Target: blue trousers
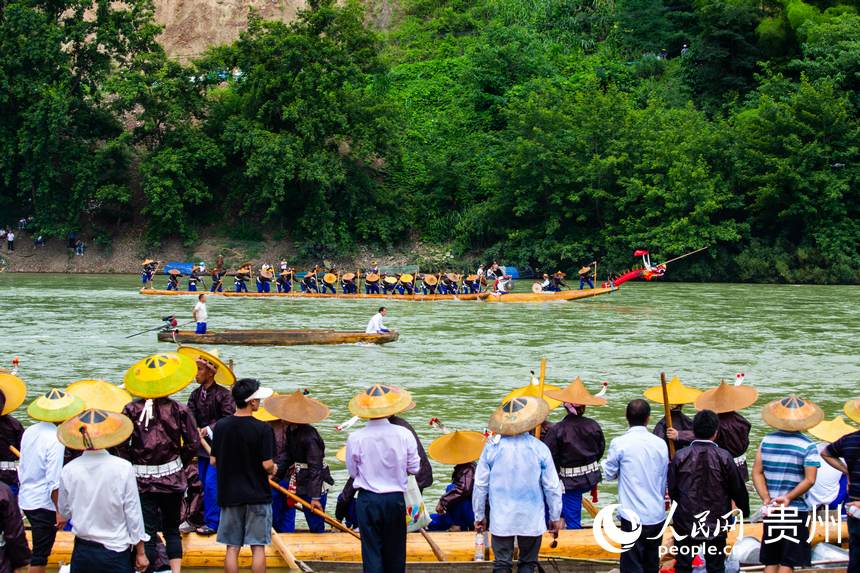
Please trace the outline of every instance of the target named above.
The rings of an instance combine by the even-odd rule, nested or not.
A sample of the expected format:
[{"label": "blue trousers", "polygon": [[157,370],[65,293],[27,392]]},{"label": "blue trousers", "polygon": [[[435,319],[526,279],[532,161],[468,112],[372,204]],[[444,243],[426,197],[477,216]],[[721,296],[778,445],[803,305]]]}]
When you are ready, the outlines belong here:
[{"label": "blue trousers", "polygon": [[[431,514],[431,524],[426,528],[430,531],[448,531],[452,526],[456,526],[463,531],[468,531],[474,529],[475,517],[472,507],[471,498],[470,498],[448,506],[446,514]],[[446,493],[454,487],[454,484],[449,484],[446,489]]]},{"label": "blue trousers", "polygon": [[320,291],[324,294],[326,294],[330,289],[332,294],[336,294],[336,287],[333,285],[329,285],[324,282],[322,285],[322,290]]},{"label": "blue trousers", "polygon": [[247,286],[245,282],[243,281],[237,281],[233,284],[235,284],[235,292],[248,292]]},{"label": "blue trousers", "polygon": [[76,538],[70,564],[71,572],[76,573],[130,573],[134,571],[132,555],[130,548],[120,553],[110,550],[98,543]]},{"label": "blue trousers", "polygon": [[196,334],[206,334],[207,330],[207,323],[203,322],[197,322],[196,325]]},{"label": "blue trousers", "polygon": [[261,293],[266,293],[270,292],[270,283],[269,281],[257,280],[257,291]]},{"label": "blue trousers", "polygon": [[593,289],[594,285],[592,279],[587,277],[580,277],[580,290],[584,289],[584,285],[587,283],[589,287]]},{"label": "blue trousers", "polygon": [[211,292],[223,292],[223,281],[213,279],[213,281],[212,285],[210,289]]},{"label": "blue trousers", "polygon": [[191,292],[195,292],[199,289],[197,289],[197,284],[194,282],[190,282],[188,286],[188,291]]},{"label": "blue trousers", "polygon": [[366,283],[365,286],[366,294],[380,294],[380,291],[378,283]]},{"label": "blue trousers", "polygon": [[582,529],[582,523],[581,515],[582,509],[582,496],[590,490],[586,490],[575,492],[565,492],[562,497],[562,516],[565,521],[567,529]]},{"label": "blue trousers", "polygon": [[167,290],[169,291],[173,291],[178,290],[176,284],[169,282],[167,286]]},{"label": "blue trousers", "polygon": [[[273,490],[273,526],[277,533],[291,533],[295,531],[295,527],[296,507],[287,507],[286,496],[277,491]],[[303,511],[310,533],[324,533],[325,529],[325,520],[308,510]],[[323,494],[319,501],[325,510],[327,500],[327,494]],[[289,480],[285,479],[280,484],[285,488],[289,488]]]},{"label": "blue trousers", "polygon": [[216,468],[210,465],[209,458],[203,457],[198,457],[198,470],[199,478],[203,486],[204,523],[212,529],[217,531],[220,520],[220,508],[217,497],[217,473]]},{"label": "blue trousers", "polygon": [[406,507],[403,493],[393,493],[379,494],[363,490],[357,493],[356,511],[361,537],[361,551],[364,571],[370,573],[401,573],[405,572],[406,552],[406,522],[405,517]]}]

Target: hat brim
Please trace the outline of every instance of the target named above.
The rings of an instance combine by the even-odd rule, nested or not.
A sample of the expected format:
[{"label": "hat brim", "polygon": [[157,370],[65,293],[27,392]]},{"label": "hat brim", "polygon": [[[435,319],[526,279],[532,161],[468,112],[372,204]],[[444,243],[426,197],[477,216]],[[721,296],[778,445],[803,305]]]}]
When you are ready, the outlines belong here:
[{"label": "hat brim", "polygon": [[387,418],[408,410],[414,406],[411,397],[408,393],[404,394],[401,393],[398,400],[389,404],[377,407],[366,407],[359,404],[358,402],[361,395],[353,397],[348,404],[349,411],[354,415],[363,419],[374,419]]},{"label": "hat brim", "polygon": [[300,391],[295,393],[274,396],[266,400],[264,406],[268,412],[280,419],[293,424],[312,424],[317,423],[329,417],[330,413],[330,408],[320,401],[303,395]]},{"label": "hat brim", "polygon": [[809,407],[806,415],[798,417],[787,417],[785,414],[785,408],[780,409],[778,406],[780,401],[777,400],[764,406],[761,413],[761,417],[767,424],[776,429],[787,431],[806,431],[818,425],[824,418],[824,414],[821,408],[812,402],[805,402]]},{"label": "hat brim", "polygon": [[550,408],[544,400],[540,400],[534,397],[523,397],[530,401],[529,411],[519,413],[515,416],[508,415],[503,411],[504,404],[495,411],[488,422],[488,428],[494,433],[505,436],[518,435],[530,431],[544,422],[550,412]]},{"label": "hat brim", "polygon": [[85,408],[83,401],[76,396],[71,395],[67,395],[71,400],[62,400],[62,404],[57,404],[58,407],[48,407],[51,402],[60,402],[60,400],[48,400],[44,396],[40,396],[33,401],[27,408],[28,416],[35,420],[54,423],[64,422],[82,412]]},{"label": "hat brim", "polygon": [[251,395],[245,399],[246,403],[253,400],[264,400],[271,397],[274,393],[272,389],[264,387],[260,387]]},{"label": "hat brim", "polygon": [[345,464],[346,462],[346,447],[345,445],[340,448],[339,448],[335,454],[335,458],[340,462]]},{"label": "hat brim", "polygon": [[[537,398],[540,391],[539,385],[529,384],[528,385],[518,388],[510,392],[502,399],[502,403],[508,402],[512,399],[522,397],[533,397]],[[551,411],[561,406],[562,402],[549,396],[549,391],[559,391],[562,389],[554,385],[544,384],[544,391],[543,400]]]},{"label": "hat brim", "polygon": [[82,400],[86,409],[104,410],[121,414],[125,406],[133,400],[132,395],[125,390],[109,382],[103,380],[87,379],[71,383],[66,389],[67,393],[76,396]]},{"label": "hat brim", "polygon": [[825,420],[808,430],[808,433],[816,438],[825,442],[834,442],[844,436],[857,431],[857,428],[847,424],[841,416],[837,416],[831,421]]},{"label": "hat brim", "polygon": [[427,451],[429,457],[442,464],[455,465],[473,462],[479,459],[483,450],[486,440],[482,433],[473,431],[457,431],[438,437],[428,446]]},{"label": "hat brim", "polygon": [[196,347],[188,346],[178,346],[176,352],[190,357],[195,360],[200,359],[213,365],[216,366],[215,379],[216,383],[223,386],[231,386],[236,383],[237,378],[235,374],[228,364],[215,355]]},{"label": "hat brim", "polygon": [[860,424],[860,399],[854,399],[846,402],[843,408],[844,413],[853,421]]},{"label": "hat brim", "polygon": [[562,390],[554,390],[545,391],[545,396],[564,403],[568,403],[585,406],[601,406],[607,404],[607,399],[593,395],[587,390],[580,379],[577,378]]},{"label": "hat brim", "polygon": [[[89,409],[78,415],[74,416],[59,426],[57,432],[57,438],[66,447],[76,450],[90,450],[84,442],[83,435],[81,428],[86,425],[93,449],[105,449],[113,447],[127,441],[133,430],[134,426],[130,419],[124,415],[103,410]],[[103,419],[97,423],[86,423],[85,419]]]},{"label": "hat brim", "polygon": [[[670,405],[681,405],[694,403],[703,392],[689,387],[684,387],[680,389],[672,388],[667,389],[668,399]],[[663,395],[662,386],[655,386],[644,391],[644,396],[650,401],[658,403],[663,403]]]},{"label": "hat brim", "polygon": [[18,409],[25,402],[27,390],[24,381],[20,378],[10,373],[0,373],[0,391],[2,391],[6,401],[4,408],[2,410],[2,415],[5,415]]},{"label": "hat brim", "polygon": [[758,390],[750,386],[736,386],[725,384],[719,386],[708,390],[702,393],[694,402],[696,410],[711,410],[718,414],[741,410],[753,405],[757,400],[759,395]]}]

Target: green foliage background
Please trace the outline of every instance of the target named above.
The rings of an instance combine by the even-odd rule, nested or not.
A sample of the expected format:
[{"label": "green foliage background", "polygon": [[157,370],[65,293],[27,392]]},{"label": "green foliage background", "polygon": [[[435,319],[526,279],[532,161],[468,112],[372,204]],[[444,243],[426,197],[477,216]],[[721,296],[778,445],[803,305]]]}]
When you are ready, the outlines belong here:
[{"label": "green foliage background", "polygon": [[318,0],[291,25],[252,18],[248,29],[233,45],[217,47],[187,66],[169,59],[157,44],[150,0],[130,0],[116,6],[104,0],[10,0],[0,5],[0,219],[32,215],[40,232],[59,236],[78,228],[98,232],[143,222],[152,241],[175,236],[192,242],[202,228],[239,229],[243,236],[261,231],[293,239],[308,258],[342,254],[359,245],[383,246],[418,240],[441,245],[463,258],[495,258],[510,264],[569,269],[598,258],[604,270],[624,270],[634,248],[649,247],[656,260],[711,244],[708,253],[672,271],[675,279],[860,283],[857,161],[860,144],[860,20],[855,2],[780,0],[401,0],[393,24],[384,31],[367,26],[362,5]]}]

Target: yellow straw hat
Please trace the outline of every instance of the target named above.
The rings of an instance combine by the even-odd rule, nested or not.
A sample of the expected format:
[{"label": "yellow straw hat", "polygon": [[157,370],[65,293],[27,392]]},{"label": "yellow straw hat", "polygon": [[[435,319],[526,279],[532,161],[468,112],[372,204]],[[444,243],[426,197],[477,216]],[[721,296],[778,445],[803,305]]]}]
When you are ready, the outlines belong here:
[{"label": "yellow straw hat", "polygon": [[[702,392],[698,390],[684,385],[677,376],[674,376],[667,385],[667,392],[669,404],[674,405],[681,405],[695,402]],[[644,396],[649,400],[654,402],[663,403],[662,385],[658,385],[648,389],[644,392]]]},{"label": "yellow straw hat", "polygon": [[113,447],[126,441],[133,431],[133,424],[129,418],[121,414],[104,410],[88,409],[66,421],[58,427],[57,436],[59,441],[68,448],[77,450],[104,449]]},{"label": "yellow straw hat", "polygon": [[336,451],[335,457],[338,461],[342,463],[346,463],[346,447],[345,445],[340,448]]},{"label": "yellow straw hat", "polygon": [[133,397],[125,390],[109,382],[102,380],[87,379],[74,382],[67,387],[66,392],[81,399],[87,409],[105,410],[110,412],[121,413],[126,405],[132,401]]},{"label": "yellow straw hat", "polygon": [[401,412],[409,408],[412,401],[411,395],[405,390],[381,384],[376,384],[363,391],[350,400],[349,409],[352,414],[358,417],[366,419],[373,419],[386,418]]},{"label": "yellow straw hat", "polygon": [[843,409],[845,414],[854,422],[860,423],[860,398],[856,399],[853,399],[846,402]]},{"label": "yellow straw hat", "polygon": [[429,275],[424,275],[423,281],[426,285],[431,286],[435,286],[438,282],[438,278],[436,275],[428,274]]},{"label": "yellow straw hat", "polygon": [[26,397],[26,385],[22,379],[10,373],[0,373],[0,389],[5,397],[6,402],[2,410],[2,415],[5,415],[15,410],[22,405]]},{"label": "yellow straw hat", "polygon": [[722,380],[719,385],[702,393],[695,401],[695,408],[698,410],[708,409],[718,414],[736,411],[746,408],[754,404],[758,397],[758,391],[754,388],[749,386],[729,384]]},{"label": "yellow straw hat", "polygon": [[184,354],[166,352],[149,356],[132,365],[125,374],[124,383],[125,387],[132,395],[148,399],[168,396],[185,388],[196,377],[197,367],[195,360],[189,356]]},{"label": "yellow straw hat", "polygon": [[488,428],[494,433],[506,436],[519,434],[530,431],[542,423],[546,418],[550,410],[546,402],[530,396],[515,398],[502,404],[492,415],[488,423]]},{"label": "yellow straw hat", "polygon": [[846,435],[858,430],[846,422],[842,416],[837,416],[831,421],[825,420],[808,430],[809,434],[825,442],[834,442]]},{"label": "yellow straw hat", "polygon": [[450,465],[457,465],[472,462],[479,459],[483,450],[486,440],[482,433],[474,431],[455,431],[436,438],[429,446],[427,450],[429,456],[438,462]]},{"label": "yellow straw hat", "polygon": [[769,425],[779,430],[792,431],[804,431],[814,427],[823,420],[824,414],[820,407],[813,403],[796,396],[792,395],[787,397],[770,402],[763,407],[761,414],[763,420]]},{"label": "yellow straw hat", "polygon": [[545,385],[545,395],[555,400],[561,401],[563,403],[569,403],[577,405],[590,406],[601,406],[607,403],[606,399],[591,394],[586,388],[579,377],[569,384],[564,390],[554,390],[546,391]]},{"label": "yellow straw hat", "polygon": [[327,418],[330,413],[330,408],[320,401],[307,396],[300,390],[296,390],[295,393],[269,397],[264,402],[266,410],[278,418],[290,423],[299,424],[311,424],[319,422]]},{"label": "yellow straw hat", "polygon": [[200,360],[210,365],[215,367],[215,382],[223,386],[231,386],[235,383],[237,378],[235,374],[228,364],[220,359],[220,355],[217,349],[211,351],[207,351],[191,346],[181,346],[177,349],[177,353],[188,356],[196,361]]},{"label": "yellow straw hat", "polygon": [[84,402],[79,398],[59,389],[53,389],[41,396],[40,396],[30,403],[27,409],[28,415],[35,420],[47,422],[63,422],[85,410]]},{"label": "yellow straw hat", "polygon": [[[507,394],[502,400],[502,403],[521,397],[539,397],[540,389],[539,384],[530,384],[516,389]],[[554,385],[544,384],[544,394],[543,398],[550,410],[553,410],[563,404],[559,400],[549,397],[548,391],[562,391],[559,387]]]},{"label": "yellow straw hat", "polygon": [[[266,422],[272,422],[280,419],[267,410],[266,411],[265,407],[261,404],[258,410],[254,411],[252,414],[253,417],[261,421]],[[276,393],[273,393],[272,398],[280,395]]]}]

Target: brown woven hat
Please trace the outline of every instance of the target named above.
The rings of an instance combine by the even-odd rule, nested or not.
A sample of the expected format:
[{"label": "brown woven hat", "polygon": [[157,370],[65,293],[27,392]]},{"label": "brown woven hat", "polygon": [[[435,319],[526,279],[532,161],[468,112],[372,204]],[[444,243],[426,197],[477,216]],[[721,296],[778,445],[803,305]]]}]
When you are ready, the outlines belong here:
[{"label": "brown woven hat", "polygon": [[758,397],[758,391],[754,388],[749,386],[729,384],[722,380],[719,385],[702,393],[695,401],[695,408],[698,410],[711,410],[718,414],[736,411],[746,408],[754,404]]},{"label": "brown woven hat", "polygon": [[383,280],[386,284],[393,285],[397,283],[398,279],[394,276],[388,275],[390,276],[386,276]]},{"label": "brown woven hat", "polygon": [[856,399],[853,399],[846,402],[843,409],[845,413],[849,418],[855,422],[860,423],[860,398]]},{"label": "brown woven hat", "polygon": [[181,274],[182,273],[178,270],[176,269],[172,269],[167,273],[173,276],[177,276]]},{"label": "brown woven hat", "polygon": [[381,384],[376,384],[363,391],[350,400],[349,409],[352,414],[361,418],[370,419],[386,418],[408,409],[412,403],[411,395],[405,390]]},{"label": "brown woven hat", "polygon": [[366,282],[370,283],[374,283],[379,281],[379,274],[375,273],[369,273],[366,277]]},{"label": "brown woven hat", "polygon": [[586,388],[578,376],[575,380],[562,390],[545,390],[545,395],[561,402],[587,406],[598,406],[605,405],[608,401],[604,398],[592,395]]},{"label": "brown woven hat", "polygon": [[429,286],[433,286],[437,284],[438,282],[438,277],[435,275],[431,274],[427,274],[423,276],[423,283]]},{"label": "brown woven hat", "polygon": [[353,281],[355,278],[355,273],[350,272],[346,272],[341,278],[345,281]]},{"label": "brown woven hat", "polygon": [[336,274],[330,273],[326,273],[323,277],[323,281],[328,284],[333,284],[336,282],[337,278]]},{"label": "brown woven hat", "polygon": [[457,465],[472,462],[479,459],[483,450],[486,440],[482,433],[474,431],[455,431],[439,437],[430,444],[427,450],[430,457],[440,463],[451,465]]},{"label": "brown woven hat", "polygon": [[293,393],[269,397],[264,401],[263,405],[268,412],[287,422],[297,424],[311,424],[319,422],[327,418],[331,411],[324,403],[306,396],[301,390],[297,390]]},{"label": "brown woven hat", "polygon": [[66,421],[58,427],[57,438],[64,446],[77,450],[102,449],[110,448],[126,441],[133,431],[133,424],[129,418],[122,414],[94,409],[88,409]]},{"label": "brown woven hat", "polygon": [[488,423],[488,427],[492,432],[505,436],[516,435],[530,431],[542,423],[549,414],[549,407],[546,402],[537,398],[525,396],[513,399],[502,404],[492,415]]},{"label": "brown woven hat", "polygon": [[821,408],[812,402],[803,399],[794,395],[772,401],[764,406],[761,413],[762,419],[769,425],[777,429],[788,431],[804,431],[816,426],[823,420],[824,414]]}]

